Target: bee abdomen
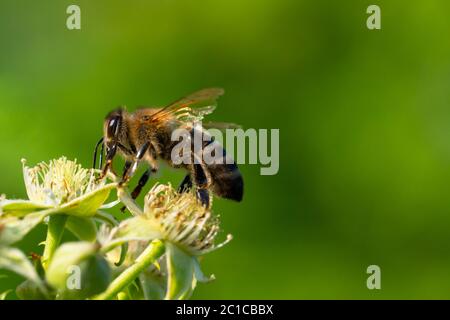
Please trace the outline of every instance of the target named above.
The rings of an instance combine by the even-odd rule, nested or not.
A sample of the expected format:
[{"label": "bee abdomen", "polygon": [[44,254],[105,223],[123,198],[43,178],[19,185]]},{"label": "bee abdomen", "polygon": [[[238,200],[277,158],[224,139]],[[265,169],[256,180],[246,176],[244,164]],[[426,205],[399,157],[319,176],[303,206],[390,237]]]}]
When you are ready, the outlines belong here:
[{"label": "bee abdomen", "polygon": [[243,197],[243,179],[238,167],[232,158],[227,155],[225,150],[215,141],[210,144],[215,144],[214,147],[216,152],[220,152],[222,158],[216,158],[216,162],[210,164],[206,163],[207,170],[208,170],[212,180],[211,187],[213,193],[220,197],[237,201],[241,201]]}]

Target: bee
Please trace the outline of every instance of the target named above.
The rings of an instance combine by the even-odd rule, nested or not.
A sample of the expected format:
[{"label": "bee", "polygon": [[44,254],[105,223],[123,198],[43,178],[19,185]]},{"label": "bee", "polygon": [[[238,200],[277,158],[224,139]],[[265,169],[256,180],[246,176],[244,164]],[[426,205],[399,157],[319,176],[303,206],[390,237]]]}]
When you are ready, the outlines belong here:
[{"label": "bee", "polygon": [[[103,154],[105,150],[105,164],[102,169],[102,178],[112,167],[114,157],[119,153],[125,160],[125,164],[120,185],[127,184],[141,162],[147,163],[149,167],[140,178],[131,195],[133,199],[136,199],[152,174],[158,171],[158,161],[163,160],[172,167],[184,169],[188,172],[178,188],[179,192],[186,192],[194,187],[198,200],[206,207],[210,206],[211,193],[219,197],[239,201],[243,199],[243,179],[237,165],[226,153],[225,149],[209,135],[204,127],[197,125],[198,121],[214,110],[217,104],[217,99],[224,93],[223,89],[217,88],[208,88],[193,93],[162,108],[140,108],[131,113],[122,108],[110,112],[105,118],[102,138],[97,143],[94,153],[94,167],[96,166],[97,150],[101,145],[100,162],[102,168]],[[172,152],[179,141],[172,141],[172,133],[177,129],[183,129],[188,132],[193,140],[195,135],[200,134],[204,136],[200,149],[189,148],[189,153],[194,161],[179,164],[172,161]],[[208,163],[201,158],[206,147],[213,148],[222,161]],[[221,128],[233,126],[226,124],[218,124]]]}]

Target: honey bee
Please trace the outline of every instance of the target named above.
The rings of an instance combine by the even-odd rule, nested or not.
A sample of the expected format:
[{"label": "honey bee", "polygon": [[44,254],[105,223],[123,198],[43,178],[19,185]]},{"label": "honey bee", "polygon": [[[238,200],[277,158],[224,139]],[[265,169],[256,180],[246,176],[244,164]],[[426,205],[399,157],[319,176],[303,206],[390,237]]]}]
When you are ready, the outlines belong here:
[{"label": "honey bee", "polygon": [[[217,88],[208,88],[193,93],[162,108],[141,108],[131,113],[122,108],[110,112],[104,120],[104,134],[96,146],[94,154],[94,168],[97,156],[97,149],[101,144],[100,165],[101,169],[104,149],[106,149],[105,165],[102,169],[102,176],[106,175],[108,170],[112,170],[113,159],[118,152],[125,160],[125,164],[120,184],[125,186],[134,174],[139,164],[144,161],[149,167],[140,178],[131,195],[136,199],[152,173],[158,171],[158,160],[163,160],[171,166],[177,168],[184,168],[188,172],[180,185],[178,191],[183,192],[195,188],[198,200],[206,207],[210,207],[210,192],[217,196],[241,202],[243,195],[243,179],[237,165],[226,153],[222,146],[210,136],[204,128],[195,124],[204,117],[203,116],[212,112],[216,106],[218,97],[223,94],[223,89]],[[187,130],[192,137],[199,133],[209,138],[202,140],[200,153],[192,147],[189,151],[193,158],[201,160],[188,163],[175,164],[171,159],[172,151],[179,141],[171,141],[173,130],[182,128]],[[207,163],[201,159],[202,153],[207,146],[213,146],[223,161],[212,163]],[[221,123],[221,127],[227,126]]]}]

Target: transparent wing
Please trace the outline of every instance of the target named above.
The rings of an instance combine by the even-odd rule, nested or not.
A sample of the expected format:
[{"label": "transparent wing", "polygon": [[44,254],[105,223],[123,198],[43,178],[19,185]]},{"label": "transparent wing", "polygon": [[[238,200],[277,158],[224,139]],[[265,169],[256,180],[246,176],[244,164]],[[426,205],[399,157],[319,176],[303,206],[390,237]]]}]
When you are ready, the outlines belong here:
[{"label": "transparent wing", "polygon": [[203,122],[202,124],[203,128],[208,129],[215,129],[222,130],[222,131],[226,129],[239,129],[243,128],[239,125],[234,123],[218,122]]},{"label": "transparent wing", "polygon": [[204,116],[213,112],[217,104],[217,100],[219,96],[223,95],[224,90],[220,88],[207,88],[193,93],[168,105],[151,116],[150,121],[157,122],[169,118],[174,118],[183,122],[193,122],[202,120]]}]

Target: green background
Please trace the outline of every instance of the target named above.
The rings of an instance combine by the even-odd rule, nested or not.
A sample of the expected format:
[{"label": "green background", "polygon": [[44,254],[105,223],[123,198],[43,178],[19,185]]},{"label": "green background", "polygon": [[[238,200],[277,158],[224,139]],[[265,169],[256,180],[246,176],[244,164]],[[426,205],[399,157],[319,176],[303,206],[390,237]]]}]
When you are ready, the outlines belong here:
[{"label": "green background", "polygon": [[[102,133],[102,121],[107,112],[119,105],[127,105],[131,111],[138,105],[162,105],[201,87],[222,86],[226,92],[211,120],[236,122],[247,128],[280,128],[280,170],[276,176],[260,176],[260,165],[242,165],[241,169],[245,179],[245,198],[241,204],[217,199],[213,209],[222,216],[224,231],[234,234],[234,240],[226,247],[205,257],[202,262],[205,273],[215,273],[217,281],[199,285],[193,297],[197,299],[410,298],[450,298],[450,3],[446,1],[364,1],[234,0],[24,1],[2,0],[0,4],[0,192],[11,198],[25,198],[20,159],[25,157],[30,165],[64,155],[90,167],[93,146]],[[366,27],[366,7],[373,2],[382,8],[382,30],[369,31]],[[66,30],[66,8],[70,3],[81,6],[81,30]],[[368,291],[366,268],[373,263],[381,267],[381,290]],[[33,244],[42,239],[44,228],[37,228],[20,245],[26,252],[43,250]],[[184,173],[164,167],[156,180],[178,182]],[[19,282],[20,278],[12,276],[0,280],[0,292]]]}]

